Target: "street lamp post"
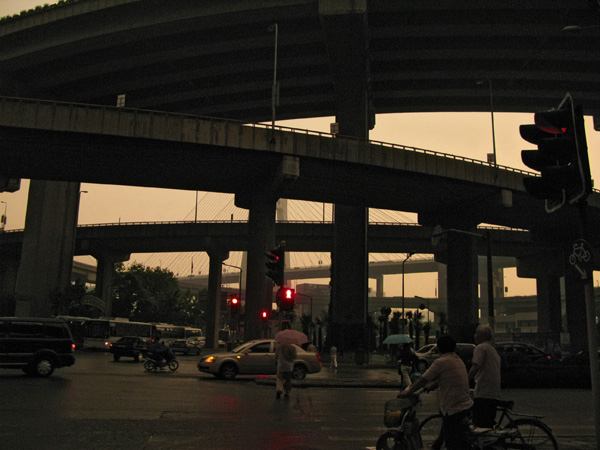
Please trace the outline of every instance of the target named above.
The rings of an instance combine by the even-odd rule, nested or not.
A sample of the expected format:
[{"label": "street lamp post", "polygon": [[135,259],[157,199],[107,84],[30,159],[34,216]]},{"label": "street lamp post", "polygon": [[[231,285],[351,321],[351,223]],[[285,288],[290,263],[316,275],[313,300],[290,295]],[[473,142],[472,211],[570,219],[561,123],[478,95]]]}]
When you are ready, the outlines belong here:
[{"label": "street lamp post", "polygon": [[[489,85],[490,100],[491,122],[492,129],[493,151],[493,164],[497,169],[497,160],[496,149],[495,132],[494,117],[493,94],[492,82],[490,78],[477,80],[477,85],[481,85],[487,82]],[[497,170],[496,175],[497,177]]]},{"label": "street lamp post", "polygon": [[240,270],[239,283],[239,293],[240,301],[241,303],[242,295],[242,276],[243,270],[241,267],[227,264],[226,263],[222,263],[223,267],[224,266],[235,268]]},{"label": "street lamp post", "polygon": [[411,258],[414,254],[414,252],[409,252],[402,263],[402,334],[406,333],[405,332],[405,324],[406,320],[405,315],[405,269],[404,267],[407,260]]},{"label": "street lamp post", "polygon": [[276,107],[279,102],[279,89],[277,81],[277,73],[278,51],[278,24],[276,23],[269,27],[269,31],[274,31],[275,38],[274,45],[274,67],[273,74],[272,97],[272,125],[273,131],[275,126],[276,112]]}]

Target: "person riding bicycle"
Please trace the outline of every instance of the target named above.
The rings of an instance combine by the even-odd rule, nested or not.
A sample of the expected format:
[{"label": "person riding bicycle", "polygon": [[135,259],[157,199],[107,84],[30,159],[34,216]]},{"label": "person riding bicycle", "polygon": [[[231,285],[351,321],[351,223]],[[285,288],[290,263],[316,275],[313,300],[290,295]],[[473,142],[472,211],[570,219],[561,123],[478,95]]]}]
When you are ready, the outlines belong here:
[{"label": "person riding bicycle", "polygon": [[398,396],[405,397],[435,381],[440,386],[439,394],[440,410],[443,415],[442,424],[445,445],[447,450],[467,450],[471,448],[467,438],[469,431],[469,421],[473,404],[470,393],[467,370],[463,362],[455,352],[456,342],[454,338],[448,335],[444,335],[437,339],[437,345],[441,354],[417,381],[403,390]]}]

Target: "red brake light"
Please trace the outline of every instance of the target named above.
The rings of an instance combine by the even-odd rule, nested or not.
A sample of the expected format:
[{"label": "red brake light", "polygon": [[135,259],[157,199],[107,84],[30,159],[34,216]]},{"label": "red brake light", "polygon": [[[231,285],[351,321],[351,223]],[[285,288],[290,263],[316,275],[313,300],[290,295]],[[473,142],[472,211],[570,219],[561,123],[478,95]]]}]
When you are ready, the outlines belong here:
[{"label": "red brake light", "polygon": [[74,352],[76,348],[76,347],[75,343],[72,343],[72,350],[70,351]]}]

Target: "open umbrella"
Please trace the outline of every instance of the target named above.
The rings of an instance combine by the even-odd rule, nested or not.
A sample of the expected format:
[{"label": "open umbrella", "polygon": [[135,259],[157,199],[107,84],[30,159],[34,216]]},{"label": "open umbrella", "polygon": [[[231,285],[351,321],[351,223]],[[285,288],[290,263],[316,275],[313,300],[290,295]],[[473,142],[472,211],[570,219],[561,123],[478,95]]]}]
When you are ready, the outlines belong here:
[{"label": "open umbrella", "polygon": [[404,344],[413,342],[413,341],[408,335],[402,334],[394,334],[387,336],[385,340],[384,339],[383,344]]},{"label": "open umbrella", "polygon": [[277,342],[284,343],[288,343],[297,345],[301,345],[305,343],[309,342],[307,335],[297,330],[287,329],[276,333],[274,337]]}]

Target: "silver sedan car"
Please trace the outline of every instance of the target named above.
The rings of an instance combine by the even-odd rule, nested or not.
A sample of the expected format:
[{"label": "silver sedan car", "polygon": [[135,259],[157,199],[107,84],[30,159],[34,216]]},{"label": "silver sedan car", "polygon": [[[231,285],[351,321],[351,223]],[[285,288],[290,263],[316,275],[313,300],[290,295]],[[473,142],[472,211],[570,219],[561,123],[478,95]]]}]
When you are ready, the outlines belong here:
[{"label": "silver sedan car", "polygon": [[[235,348],[230,352],[220,353],[204,356],[200,359],[197,365],[199,371],[212,374],[217,377],[229,380],[233,379],[238,375],[256,374],[271,375],[276,373],[275,349],[278,343],[272,339],[262,339],[249,341]],[[292,378],[302,380],[308,374],[320,372],[322,366],[320,354],[313,352],[308,352],[297,346],[297,358],[294,363]]]}]

